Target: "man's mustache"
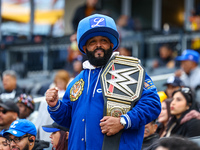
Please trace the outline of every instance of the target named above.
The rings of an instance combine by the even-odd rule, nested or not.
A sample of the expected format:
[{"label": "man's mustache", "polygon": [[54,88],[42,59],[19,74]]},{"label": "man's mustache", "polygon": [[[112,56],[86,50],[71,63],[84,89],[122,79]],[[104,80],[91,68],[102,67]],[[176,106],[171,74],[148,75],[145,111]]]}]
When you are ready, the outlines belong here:
[{"label": "man's mustache", "polygon": [[97,48],[93,51],[96,52],[98,50],[106,51],[102,48],[100,47]]}]

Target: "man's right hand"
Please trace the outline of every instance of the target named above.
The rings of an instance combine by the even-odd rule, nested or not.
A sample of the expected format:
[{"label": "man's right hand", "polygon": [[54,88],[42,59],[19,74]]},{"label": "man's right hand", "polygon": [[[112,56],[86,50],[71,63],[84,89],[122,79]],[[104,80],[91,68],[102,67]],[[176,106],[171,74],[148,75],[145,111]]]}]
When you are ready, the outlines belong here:
[{"label": "man's right hand", "polygon": [[56,106],[57,103],[59,98],[58,95],[58,88],[56,87],[52,88],[51,88],[47,90],[45,95],[47,103],[50,107],[52,107]]}]

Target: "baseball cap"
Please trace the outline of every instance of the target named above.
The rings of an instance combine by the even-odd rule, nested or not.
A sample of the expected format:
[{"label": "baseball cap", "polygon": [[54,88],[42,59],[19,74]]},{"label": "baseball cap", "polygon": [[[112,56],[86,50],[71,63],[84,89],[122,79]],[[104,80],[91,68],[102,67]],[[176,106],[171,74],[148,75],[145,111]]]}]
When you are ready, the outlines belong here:
[{"label": "baseball cap", "polygon": [[43,130],[46,132],[56,132],[61,130],[65,131],[69,131],[69,129],[65,127],[59,125],[55,122],[50,125],[46,125],[42,126]]},{"label": "baseball cap", "polygon": [[184,84],[180,78],[178,77],[172,76],[168,78],[166,83],[164,83],[164,86],[168,85],[177,86],[184,86]]},{"label": "baseball cap", "polygon": [[19,109],[15,102],[10,100],[8,100],[2,103],[0,103],[0,106],[4,108],[6,110],[15,112],[19,114]]},{"label": "baseball cap", "polygon": [[31,109],[33,112],[34,108],[34,101],[32,97],[32,96],[24,94],[21,94],[17,99],[17,103],[22,103],[27,107]]},{"label": "baseball cap", "polygon": [[16,120],[12,122],[8,130],[3,133],[3,136],[5,136],[10,133],[11,134],[17,137],[20,137],[26,134],[30,134],[36,136],[37,134],[36,128],[34,124],[30,121],[26,119],[18,119],[20,120]]},{"label": "baseball cap", "polygon": [[84,55],[85,53],[83,49],[83,46],[86,44],[87,40],[95,36],[103,36],[109,38],[111,42],[114,45],[113,50],[117,49],[117,48],[119,44],[119,35],[115,22],[112,18],[105,15],[98,14],[94,14],[94,15],[89,16],[81,20],[79,23],[77,31],[77,40],[79,49]]},{"label": "baseball cap", "polygon": [[193,50],[188,49],[184,51],[183,52],[181,56],[178,56],[177,55],[176,60],[181,61],[188,60],[193,61],[197,63],[199,62],[199,53],[198,52]]}]

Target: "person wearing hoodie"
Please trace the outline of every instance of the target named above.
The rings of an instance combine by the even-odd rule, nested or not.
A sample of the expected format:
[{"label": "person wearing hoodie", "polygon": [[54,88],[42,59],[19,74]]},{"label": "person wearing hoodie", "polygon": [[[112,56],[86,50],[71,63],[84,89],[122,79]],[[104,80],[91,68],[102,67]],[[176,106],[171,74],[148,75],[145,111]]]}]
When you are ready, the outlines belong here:
[{"label": "person wearing hoodie", "polygon": [[[48,110],[53,120],[60,125],[65,127],[70,128],[68,143],[68,149],[76,149],[83,150],[90,149],[101,150],[105,145],[106,141],[104,137],[111,137],[122,133],[118,143],[111,145],[110,150],[117,145],[119,150],[126,149],[134,149],[136,150],[141,149],[143,138],[145,125],[158,117],[161,110],[161,106],[159,97],[157,93],[157,90],[150,77],[144,71],[144,81],[141,85],[141,98],[135,103],[134,107],[122,115],[115,117],[111,115],[109,116],[104,116],[104,101],[101,82],[100,81],[101,75],[105,66],[109,61],[112,58],[118,55],[118,53],[113,52],[119,45],[119,36],[114,19],[105,15],[95,14],[81,20],[79,23],[77,33],[77,40],[79,49],[82,53],[87,55],[88,60],[83,63],[83,71],[78,75],[75,78],[68,86],[62,101],[58,99],[58,89],[54,88],[48,89],[46,93],[46,100],[48,104]],[[115,73],[115,79],[119,78]],[[114,82],[111,86],[115,87]],[[128,78],[126,81],[130,81]]]}]

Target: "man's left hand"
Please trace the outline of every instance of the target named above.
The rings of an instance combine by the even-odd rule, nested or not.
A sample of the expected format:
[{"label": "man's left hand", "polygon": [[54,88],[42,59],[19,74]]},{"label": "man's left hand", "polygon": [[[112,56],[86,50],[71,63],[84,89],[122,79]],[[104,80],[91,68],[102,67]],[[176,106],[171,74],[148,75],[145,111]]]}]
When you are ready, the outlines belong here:
[{"label": "man's left hand", "polygon": [[107,135],[108,136],[114,135],[124,128],[124,127],[120,122],[120,118],[108,116],[104,116],[100,121],[101,122],[100,124],[102,132],[102,133]]}]

